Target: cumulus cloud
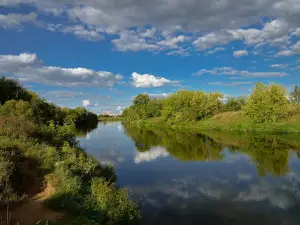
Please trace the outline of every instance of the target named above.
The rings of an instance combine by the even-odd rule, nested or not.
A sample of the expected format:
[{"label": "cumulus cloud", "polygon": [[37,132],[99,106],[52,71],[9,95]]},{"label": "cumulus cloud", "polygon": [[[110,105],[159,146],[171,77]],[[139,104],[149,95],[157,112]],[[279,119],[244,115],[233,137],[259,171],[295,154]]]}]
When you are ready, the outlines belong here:
[{"label": "cumulus cloud", "polygon": [[287,34],[289,33],[289,24],[285,20],[281,19],[277,19],[272,21],[265,24],[262,30],[252,28],[246,29],[222,29],[218,31],[212,32],[202,36],[192,43],[201,51],[207,49],[220,45],[225,45],[233,41],[244,41],[245,45],[256,46],[261,46],[266,44],[270,44],[272,46],[279,46],[286,45],[290,43],[290,38]]},{"label": "cumulus cloud", "polygon": [[235,58],[239,58],[243,56],[247,56],[248,55],[248,51],[246,50],[237,50],[239,51],[234,51],[233,55]]},{"label": "cumulus cloud", "polygon": [[92,105],[93,104],[89,101],[91,100],[84,100],[83,99],[82,104],[84,107],[88,107]]},{"label": "cumulus cloud", "polygon": [[179,48],[178,43],[183,42],[184,42],[189,39],[189,38],[183,35],[180,35],[176,37],[167,37],[167,39],[165,40],[163,40],[157,43],[158,45],[165,46],[172,49],[175,48]]},{"label": "cumulus cloud", "polygon": [[210,70],[203,69],[193,74],[196,75],[210,74],[213,75],[224,75],[235,76],[239,75],[239,76],[256,78],[271,77],[283,77],[288,76],[288,74],[284,72],[253,72],[245,70],[236,70],[231,67],[223,67],[219,68],[215,68]]},{"label": "cumulus cloud", "polygon": [[42,11],[51,12],[55,15],[61,15],[62,11],[66,13],[70,20],[76,21],[103,29],[118,30],[126,28],[143,26],[146,24],[150,24],[161,29],[170,28],[180,28],[187,31],[214,30],[224,28],[236,28],[249,25],[255,23],[259,23],[262,17],[280,17],[285,21],[296,26],[299,25],[299,13],[300,3],[296,0],[289,0],[283,1],[275,0],[253,1],[246,0],[234,1],[213,1],[207,0],[197,1],[189,0],[183,1],[173,0],[166,2],[155,0],[150,2],[146,0],[137,1],[131,0],[125,2],[121,1],[116,1],[102,0],[104,1],[91,0],[83,2],[78,0],[55,1],[39,0],[1,0],[0,5],[7,6],[15,6],[21,3],[26,4],[30,4]]},{"label": "cumulus cloud", "polygon": [[138,164],[142,162],[149,162],[157,159],[162,157],[166,157],[170,155],[169,154],[166,149],[165,147],[157,146],[152,146],[149,151],[145,152],[137,152],[136,157],[135,155],[135,160],[134,160],[136,164]]},{"label": "cumulus cloud", "polygon": [[139,74],[135,72],[133,73],[132,74],[133,86],[134,86],[138,88],[143,87],[141,88],[152,87],[160,87],[166,84],[178,83],[178,81],[172,81],[167,79],[163,77],[156,77],[155,75],[147,74]]},{"label": "cumulus cloud", "polygon": [[297,54],[300,54],[300,41],[297,42],[297,43],[292,46],[289,50],[284,50],[279,52],[278,55],[279,56],[289,56]]},{"label": "cumulus cloud", "polygon": [[80,39],[82,39],[90,41],[98,41],[103,39],[103,35],[95,30],[91,29],[86,29],[84,26],[80,25],[68,26],[64,26],[61,24],[49,24],[47,28],[49,30],[54,32],[57,31],[64,33],[71,33],[73,34]]},{"label": "cumulus cloud", "polygon": [[[150,51],[155,52],[168,49],[167,55],[187,55],[190,50],[184,43],[193,43],[198,50],[203,50],[218,47],[234,41],[243,41],[246,45],[257,46],[269,45],[279,47],[288,46],[291,42],[291,36],[299,37],[300,27],[299,0],[267,0],[259,1],[243,0],[219,1],[203,0],[199,1],[189,0],[184,1],[172,0],[166,2],[159,0],[150,1],[146,0],[111,1],[107,0],[98,1],[94,0],[83,1],[75,0],[54,1],[40,0],[1,0],[0,6],[17,6],[24,4],[37,9],[36,12],[45,12],[56,17],[72,25],[58,28],[50,24],[47,29],[60,32],[71,33],[80,38],[92,41],[101,40],[106,34],[115,35],[112,42],[116,50],[123,51]],[[2,27],[22,27],[23,23],[35,20],[34,13],[29,16],[19,17],[15,14],[1,15],[0,23]],[[260,28],[240,28],[261,24],[261,17],[268,21]],[[163,34],[169,32],[179,34],[167,36]],[[272,20],[268,18],[277,18]]]},{"label": "cumulus cloud", "polygon": [[25,23],[37,23],[37,14],[35,13],[26,14],[22,14],[10,13],[10,14],[3,15],[5,14],[0,14],[0,27],[5,29],[14,28],[21,30],[24,28],[23,25]]},{"label": "cumulus cloud", "polygon": [[159,51],[160,49],[160,47],[154,43],[152,42],[151,44],[148,40],[147,42],[144,37],[140,37],[140,34],[135,31],[131,31],[125,30],[120,33],[120,37],[117,39],[112,40],[112,42],[115,46],[117,50],[125,52],[130,51],[141,51],[145,50],[152,51]]},{"label": "cumulus cloud", "polygon": [[104,71],[96,71],[91,69],[78,67],[79,68],[67,68],[52,66],[47,66],[40,60],[38,58],[36,54],[22,53],[18,55],[0,55],[0,73],[7,74],[11,74],[20,78],[20,80],[25,81],[43,83],[43,84],[61,86],[85,86],[108,87],[112,87],[124,77],[118,74],[114,74],[110,72]]}]

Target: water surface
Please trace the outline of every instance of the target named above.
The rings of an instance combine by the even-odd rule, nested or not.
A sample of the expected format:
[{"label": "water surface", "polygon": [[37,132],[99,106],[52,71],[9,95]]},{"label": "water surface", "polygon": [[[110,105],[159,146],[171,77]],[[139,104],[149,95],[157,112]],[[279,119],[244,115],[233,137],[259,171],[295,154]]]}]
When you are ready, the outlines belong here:
[{"label": "water surface", "polygon": [[300,140],[298,136],[252,135],[247,134],[241,135],[227,133],[213,132],[203,134],[184,132],[177,132],[170,130],[140,128],[119,122],[100,123],[96,129],[78,138],[82,147],[91,155],[104,162],[114,164],[118,178],[116,183],[131,190],[131,198],[140,205],[143,217],[143,224],[168,225],[186,224],[247,225],[259,224],[270,225],[300,225],[300,219]]}]

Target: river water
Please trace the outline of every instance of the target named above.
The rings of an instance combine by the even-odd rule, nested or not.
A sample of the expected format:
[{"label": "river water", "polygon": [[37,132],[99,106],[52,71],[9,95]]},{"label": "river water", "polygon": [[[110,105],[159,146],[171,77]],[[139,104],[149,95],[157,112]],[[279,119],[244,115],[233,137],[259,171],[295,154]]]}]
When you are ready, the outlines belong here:
[{"label": "river water", "polygon": [[117,174],[117,185],[128,188],[131,194],[131,198],[140,206],[143,218],[142,224],[169,225],[185,224],[190,225],[198,224],[229,225],[255,225],[259,224],[268,225],[300,225],[300,137],[295,135],[240,135],[221,132],[209,132],[205,134],[186,132],[176,132],[172,130],[140,128],[119,122],[111,123],[100,123],[96,129],[79,137],[80,144],[91,155],[105,163],[113,163]]}]

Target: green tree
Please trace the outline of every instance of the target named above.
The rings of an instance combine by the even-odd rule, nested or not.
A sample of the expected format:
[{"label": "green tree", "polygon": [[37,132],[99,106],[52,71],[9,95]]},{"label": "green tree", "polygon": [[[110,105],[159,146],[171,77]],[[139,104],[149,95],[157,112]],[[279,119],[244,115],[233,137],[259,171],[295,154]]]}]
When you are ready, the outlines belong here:
[{"label": "green tree", "polygon": [[290,98],[293,103],[300,104],[300,86],[296,85],[295,85],[293,90],[290,95]]},{"label": "green tree", "polygon": [[136,96],[133,103],[135,104],[133,105],[144,105],[148,104],[148,103],[150,100],[149,96],[146,94],[140,94]]},{"label": "green tree", "polygon": [[245,111],[246,113],[254,123],[273,122],[277,121],[281,118],[287,117],[288,111],[288,100],[286,96],[286,92],[283,87],[275,84],[269,85],[265,85],[262,83],[257,83],[252,94],[251,95],[248,103],[245,107]]},{"label": "green tree", "polygon": [[31,98],[31,96],[29,92],[16,80],[4,77],[0,78],[0,105],[5,103],[7,101],[12,99],[16,100],[20,100],[29,101]]},{"label": "green tree", "polygon": [[224,112],[234,111],[238,111],[241,110],[246,103],[246,98],[242,97],[231,97],[229,98],[228,99],[228,100],[226,104],[224,104],[223,109]]}]

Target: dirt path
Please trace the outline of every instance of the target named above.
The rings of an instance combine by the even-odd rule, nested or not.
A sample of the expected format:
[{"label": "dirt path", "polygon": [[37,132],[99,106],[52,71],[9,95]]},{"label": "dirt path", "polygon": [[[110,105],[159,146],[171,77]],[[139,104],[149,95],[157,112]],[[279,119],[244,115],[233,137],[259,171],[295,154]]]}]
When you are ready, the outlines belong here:
[{"label": "dirt path", "polygon": [[45,199],[47,199],[54,191],[54,190],[53,186],[49,183],[47,183],[47,184],[43,191],[30,198],[30,199],[23,204],[18,207],[11,212],[11,225],[19,224],[22,225],[30,225],[37,224],[39,221],[44,220],[57,220],[63,217],[65,215],[62,213],[56,212],[49,209],[45,207],[43,203]]}]

